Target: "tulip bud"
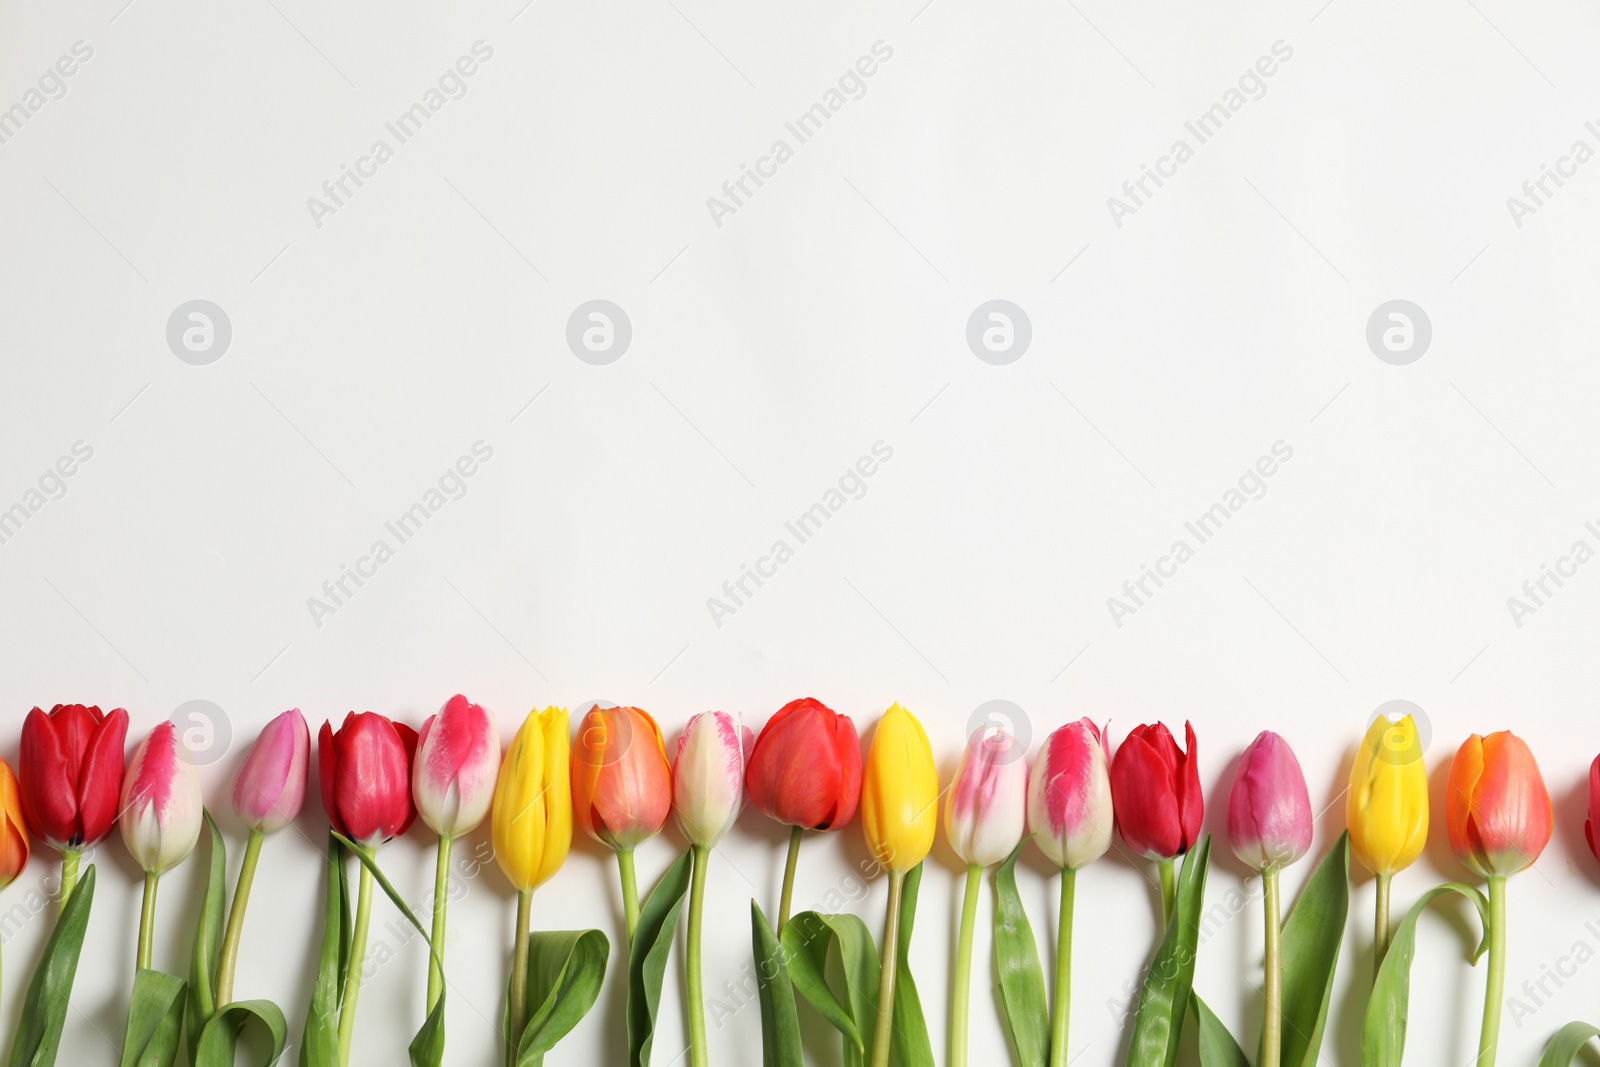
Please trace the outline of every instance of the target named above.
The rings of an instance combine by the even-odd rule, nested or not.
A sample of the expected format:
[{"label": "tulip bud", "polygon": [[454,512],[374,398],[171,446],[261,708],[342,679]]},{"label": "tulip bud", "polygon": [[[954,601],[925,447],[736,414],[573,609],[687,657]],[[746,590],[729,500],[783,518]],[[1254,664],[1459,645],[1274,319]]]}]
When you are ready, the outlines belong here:
[{"label": "tulip bud", "polygon": [[1187,752],[1180,750],[1165,724],[1136,726],[1118,748],[1111,762],[1109,774],[1117,829],[1132,852],[1148,859],[1169,860],[1186,853],[1199,837],[1204,807],[1196,760],[1196,739],[1191,725],[1185,722]]},{"label": "tulip bud", "polygon": [[237,817],[254,833],[271,833],[283,828],[298,816],[305,797],[309,756],[309,732],[299,709],[292,709],[276,717],[262,730],[240,768],[232,789],[232,805]]},{"label": "tulip bud", "polygon": [[1429,823],[1428,784],[1417,727],[1411,715],[1393,723],[1381,715],[1370,726],[1352,766],[1346,802],[1351,851],[1373,874],[1389,876],[1413,864],[1425,845]]},{"label": "tulip bud", "polygon": [[678,741],[673,769],[674,803],[680,827],[693,846],[711,847],[718,843],[734,825],[742,804],[746,755],[753,742],[750,731],[725,712],[700,713],[691,718]]},{"label": "tulip bud", "polygon": [[577,825],[598,841],[617,851],[627,851],[661,831],[672,807],[672,773],[659,726],[647,712],[635,707],[603,708],[597,705],[588,712],[580,724],[572,756],[573,817]]},{"label": "tulip bud", "polygon": [[182,754],[175,726],[170,720],[158,724],[138,746],[129,762],[121,796],[120,830],[128,850],[147,874],[159,874],[177,865],[191,853],[198,841],[203,819],[203,803],[198,769]]},{"label": "tulip bud", "polygon": [[30,845],[21,804],[18,782],[8,763],[0,759],[0,888],[10,884],[21,874],[29,861]]},{"label": "tulip bud", "polygon": [[769,817],[787,825],[814,830],[838,829],[854,816],[861,790],[862,764],[859,738],[850,717],[837,714],[815,699],[805,698],[789,702],[768,721],[753,744],[745,779],[751,803]]},{"label": "tulip bud", "polygon": [[409,727],[372,712],[350,713],[336,733],[326,721],[319,734],[318,747],[319,775],[323,804],[333,830],[368,850],[406,831],[416,815],[411,796],[411,763],[416,747],[416,733]]},{"label": "tulip bud", "polygon": [[1021,841],[1026,829],[1028,776],[1026,762],[1017,740],[1004,729],[978,730],[969,739],[945,798],[945,832],[953,850],[968,865],[987,867],[1002,862]]},{"label": "tulip bud", "polygon": [[876,726],[864,769],[861,804],[862,824],[870,852],[877,863],[895,873],[908,873],[924,860],[931,849],[937,826],[938,781],[937,771],[926,734],[917,719],[896,702],[883,714]]},{"label": "tulip bud", "polygon": [[1257,871],[1278,870],[1295,862],[1309,850],[1312,838],[1312,817],[1308,790],[1299,764],[1282,736],[1267,730],[1259,735],[1242,754],[1230,791],[1227,815],[1227,829],[1232,849],[1240,860]]},{"label": "tulip bud", "polygon": [[35,707],[23,723],[19,763],[19,789],[27,823],[36,835],[57,850],[82,850],[103,840],[116,820],[124,765],[123,752],[128,722],[127,713],[119,708],[105,715],[96,707],[57,705],[47,714]]},{"label": "tulip bud", "polygon": [[1507,730],[1485,736],[1473,735],[1459,748],[1450,767],[1446,798],[1446,823],[1451,848],[1466,867],[1485,877],[1507,876],[1525,869],[1537,859],[1551,837],[1553,822],[1551,801],[1533,756],[1525,743]]},{"label": "tulip bud", "polygon": [[1585,824],[1585,835],[1592,852],[1600,859],[1600,846],[1597,841],[1595,821],[1600,815],[1600,755],[1591,764],[1589,772],[1588,805],[1588,812]]},{"label": "tulip bud", "polygon": [[1031,769],[1028,790],[1028,825],[1040,850],[1061,868],[1080,869],[1104,854],[1110,846],[1114,815],[1107,758],[1100,730],[1087,717],[1056,729],[1046,740]]},{"label": "tulip bud", "polygon": [[556,874],[569,852],[572,827],[572,806],[570,776],[570,740],[567,710],[551,707],[528,715],[504,757],[495,790],[492,819],[492,839],[497,861],[513,886],[520,892],[531,891]]},{"label": "tulip bud", "polygon": [[494,721],[484,709],[459,694],[450,698],[440,713],[427,719],[419,733],[412,780],[413,799],[421,819],[441,837],[453,838],[473,831],[489,813],[497,781],[501,751],[499,736]]}]

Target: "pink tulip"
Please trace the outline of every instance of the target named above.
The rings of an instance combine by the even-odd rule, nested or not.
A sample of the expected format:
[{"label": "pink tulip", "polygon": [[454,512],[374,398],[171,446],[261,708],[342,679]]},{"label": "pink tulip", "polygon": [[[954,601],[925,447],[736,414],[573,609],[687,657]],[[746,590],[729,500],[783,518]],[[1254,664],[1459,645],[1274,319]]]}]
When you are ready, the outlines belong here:
[{"label": "pink tulip", "polygon": [[1028,773],[1019,743],[1005,730],[979,730],[970,737],[946,796],[945,817],[946,835],[954,851],[967,864],[986,868],[1004,860],[1021,840],[1026,830]]},{"label": "pink tulip", "polygon": [[1264,731],[1243,752],[1229,796],[1226,824],[1231,845],[1239,860],[1259,871],[1276,870],[1294,863],[1309,850],[1312,839],[1312,815],[1307,787],[1300,766],[1285,740],[1274,732]]},{"label": "pink tulip", "polygon": [[169,720],[158,724],[135,750],[125,774],[120,801],[119,826],[128,850],[146,873],[159,874],[177,865],[191,853],[199,838],[203,816],[203,803],[198,769],[181,754],[175,725]]},{"label": "pink tulip", "polygon": [[1108,851],[1114,820],[1107,757],[1100,731],[1088,718],[1060,727],[1049,736],[1031,768],[1028,790],[1028,824],[1041,851],[1060,867],[1076,870],[1095,860]]},{"label": "pink tulip", "polygon": [[299,709],[291,709],[274,718],[260,733],[237,774],[232,791],[232,804],[237,817],[254,833],[271,833],[283,828],[296,818],[303,804],[306,790],[310,739],[307,725]]},{"label": "pink tulip", "polygon": [[425,823],[442,837],[453,838],[473,831],[488,814],[492,802],[499,770],[501,746],[494,719],[481,707],[459,694],[452,697],[438,714],[427,719],[420,730],[413,767],[413,795],[418,813]]},{"label": "pink tulip", "polygon": [[698,714],[691,718],[678,742],[673,771],[674,804],[680,826],[691,844],[708,847],[715,845],[732,827],[739,813],[743,797],[745,760],[753,742],[751,730],[738,724],[730,714],[719,711]]}]

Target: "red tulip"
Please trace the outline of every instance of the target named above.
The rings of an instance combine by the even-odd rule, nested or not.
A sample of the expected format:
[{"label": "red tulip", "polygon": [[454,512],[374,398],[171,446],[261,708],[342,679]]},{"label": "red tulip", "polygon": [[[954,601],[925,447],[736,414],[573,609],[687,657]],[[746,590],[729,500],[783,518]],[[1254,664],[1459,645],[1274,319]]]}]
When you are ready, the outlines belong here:
[{"label": "red tulip", "polygon": [[24,815],[34,834],[58,850],[82,850],[106,838],[116,819],[124,765],[124,746],[129,717],[123,708],[104,715],[97,706],[57,705],[47,714],[35,707],[23,723],[19,763],[21,796]]},{"label": "red tulip", "polygon": [[1600,813],[1600,756],[1597,756],[1590,767],[1589,774],[1588,803],[1588,816],[1585,822],[1585,835],[1592,852],[1600,859],[1600,844],[1597,844],[1595,822]]},{"label": "red tulip", "polygon": [[751,802],[766,815],[787,825],[816,830],[835,829],[851,821],[858,803],[862,784],[862,761],[859,736],[850,718],[835,713],[817,700],[805,698],[786,703],[765,725],[751,750],[745,780]]},{"label": "red tulip", "polygon": [[1149,859],[1171,859],[1187,852],[1199,836],[1204,807],[1195,756],[1196,740],[1191,724],[1185,723],[1187,751],[1180,750],[1165,724],[1135,726],[1117,750],[1109,769],[1117,829],[1132,851]]},{"label": "red tulip", "polygon": [[344,836],[368,849],[405,832],[416,815],[411,793],[411,765],[417,742],[417,733],[408,726],[371,712],[350,713],[336,734],[328,721],[320,729],[318,744],[319,777],[324,807],[333,828]]}]

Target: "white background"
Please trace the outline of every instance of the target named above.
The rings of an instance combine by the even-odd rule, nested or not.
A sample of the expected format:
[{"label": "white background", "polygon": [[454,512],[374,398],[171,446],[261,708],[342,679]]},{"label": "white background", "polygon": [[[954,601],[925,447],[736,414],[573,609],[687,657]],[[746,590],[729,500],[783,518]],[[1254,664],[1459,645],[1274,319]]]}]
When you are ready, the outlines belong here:
[{"label": "white background", "polygon": [[[1599,519],[1593,163],[1517,227],[1505,203],[1600,118],[1593,7],[1477,0],[1271,4],[625,2],[621,4],[112,0],[84,5],[7,1],[0,9],[0,108],[18,102],[77,40],[94,54],[0,151],[0,508],[17,503],[77,440],[94,455],[0,550],[0,754],[11,760],[26,709],[68,700],[128,707],[136,736],[192,698],[225,708],[235,741],[205,781],[236,856],[243,838],[225,800],[232,773],[261,723],[295,705],[313,722],[367,708],[418,722],[459,689],[497,712],[507,739],[529,707],[604,698],[648,707],[673,738],[690,713],[720,707],[756,726],[791,697],[814,694],[867,728],[893,699],[922,716],[948,775],[975,707],[999,697],[1023,707],[1035,742],[1069,717],[1196,724],[1213,830],[1238,751],[1263,727],[1282,731],[1300,754],[1317,808],[1319,854],[1341,829],[1347,760],[1375,707],[1405,697],[1427,710],[1436,794],[1452,751],[1469,732],[1513,727],[1539,755],[1558,813],[1552,846],[1511,888],[1510,994],[1600,935],[1600,870],[1583,845],[1584,771],[1595,751],[1600,565],[1583,569],[1519,627],[1505,604]],[[269,841],[245,937],[238,993],[280,1001],[298,1040],[318,942],[323,817],[314,792],[298,825]],[[1151,872],[1114,854],[1081,875],[1072,1047],[1078,1064],[1118,1063],[1124,1034],[1108,1005],[1138,973],[1153,938]],[[98,855],[102,879],[61,1063],[114,1063],[133,963],[137,874],[115,838]],[[450,925],[449,1063],[492,1064],[514,900],[492,866],[475,876]],[[776,908],[783,832],[750,812],[716,855],[708,902],[708,997],[749,961],[748,900]],[[1430,916],[1420,938],[1411,1061],[1461,1065],[1472,1058],[1484,973],[1462,964],[1462,934]],[[373,937],[396,953],[363,990],[358,1062],[394,1065],[421,1016],[425,954],[381,904]],[[1294,456],[1142,609],[1116,626],[1105,603],[1280,440]],[[312,621],[311,598],[480,439],[494,458],[334,615]],[[880,439],[894,458],[735,614],[715,625],[706,604]],[[1105,204],[1281,40],[1294,51],[1253,99],[1120,228]],[[466,87],[320,227],[306,205],[479,40],[494,50]],[[894,53],[825,127],[719,227],[706,204],[880,40]],[[1197,986],[1252,1050],[1259,1021],[1260,916],[1253,905],[1204,944]],[[941,837],[924,886],[913,961],[940,1056],[958,875]],[[621,929],[613,866],[584,841],[535,905],[539,927]],[[1370,951],[1371,881],[1359,874],[1323,1062],[1354,1065]],[[1586,963],[1530,1016],[1506,1017],[1501,1063],[1527,1065],[1561,1022],[1599,1013],[1600,967]],[[1364,338],[1369,315],[1391,298],[1415,301],[1432,321],[1432,346],[1410,366],[1380,362]],[[964,340],[972,310],[997,297],[1026,309],[1034,341],[1010,366],[980,362]],[[634,335],[622,359],[595,367],[567,349],[567,317],[596,297],[624,307]],[[225,309],[233,342],[210,366],[181,363],[165,341],[168,316],[194,298]],[[551,1062],[622,1062],[624,971],[614,965],[602,1001]],[[156,964],[183,972],[203,870],[196,861],[164,882]],[[806,845],[796,898],[813,905],[865,856],[858,824]],[[50,923],[36,918],[8,937],[1,1020],[8,1035]],[[986,891],[974,979],[974,1057],[1006,1056],[989,986]],[[381,854],[399,887],[420,902],[431,888],[431,842],[416,831]],[[1465,875],[1445,846],[1441,811],[1427,856],[1396,882],[1397,911],[1432,883]],[[749,1006],[710,1033],[715,1064],[757,1062],[759,1013]],[[1021,878],[1049,967],[1055,880],[1035,856]],[[683,1048],[675,957],[656,1063]],[[639,851],[647,886],[683,846],[672,831]],[[1245,876],[1219,840],[1210,893],[1218,901]],[[56,860],[43,848],[0,910],[37,888]],[[836,1063],[835,1041],[807,1011],[814,1062]],[[876,930],[887,890],[880,880],[855,907]]]}]

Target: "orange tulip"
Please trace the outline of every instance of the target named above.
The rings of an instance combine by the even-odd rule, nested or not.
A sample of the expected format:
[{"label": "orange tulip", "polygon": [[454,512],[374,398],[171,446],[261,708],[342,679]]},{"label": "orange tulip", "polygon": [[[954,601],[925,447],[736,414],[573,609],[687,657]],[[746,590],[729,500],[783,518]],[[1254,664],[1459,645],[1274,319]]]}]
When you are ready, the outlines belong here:
[{"label": "orange tulip", "polygon": [[1449,771],[1446,801],[1446,822],[1450,846],[1464,865],[1484,877],[1503,877],[1525,869],[1537,859],[1551,837],[1553,822],[1552,804],[1534,758],[1526,744],[1507,730],[1485,736],[1471,735],[1458,751]]},{"label": "orange tulip", "polygon": [[18,877],[26,866],[30,855],[30,843],[22,811],[18,781],[11,768],[5,761],[0,760],[0,888],[8,885]]},{"label": "orange tulip", "polygon": [[581,721],[572,753],[572,793],[574,823],[598,841],[615,850],[628,850],[660,832],[669,814],[672,801],[672,776],[659,726],[648,713],[636,707],[595,707]]}]

